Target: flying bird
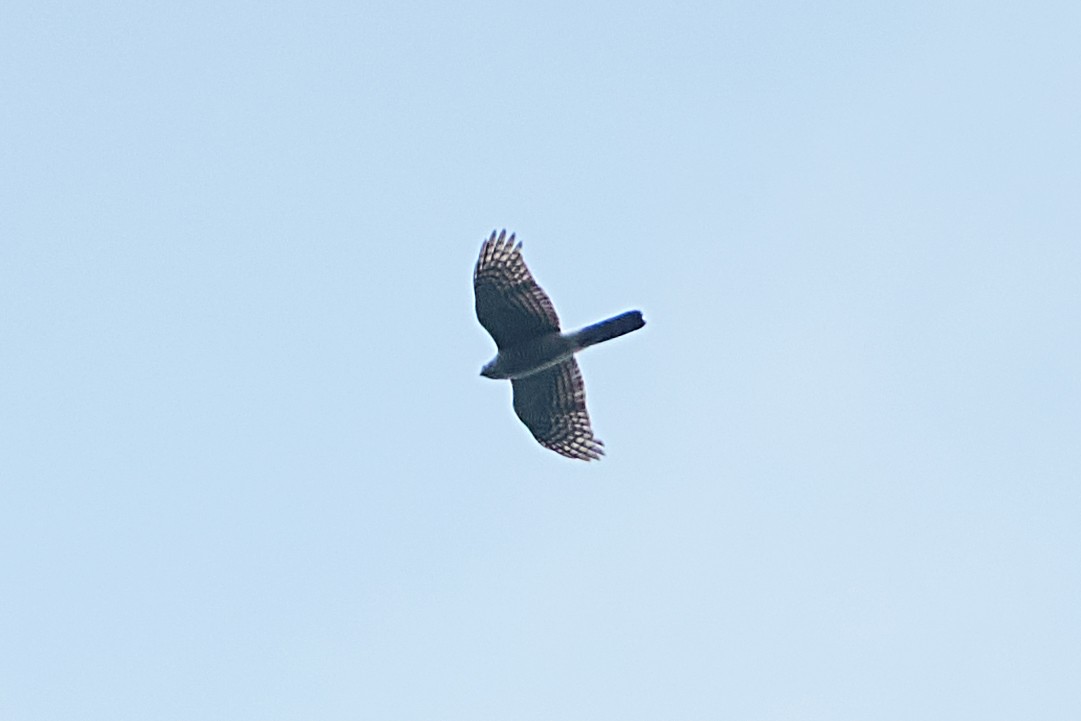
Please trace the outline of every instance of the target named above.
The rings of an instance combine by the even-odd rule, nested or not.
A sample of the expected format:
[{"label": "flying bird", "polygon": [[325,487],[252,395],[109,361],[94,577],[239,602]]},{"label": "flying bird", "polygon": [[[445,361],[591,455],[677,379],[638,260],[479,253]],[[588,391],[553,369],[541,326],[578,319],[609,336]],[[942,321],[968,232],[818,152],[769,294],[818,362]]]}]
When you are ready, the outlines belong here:
[{"label": "flying bird", "polygon": [[482,368],[481,375],[493,379],[511,379],[514,411],[541,445],[571,459],[598,460],[604,454],[603,442],[594,436],[586,408],[584,383],[574,354],[588,347],[640,329],[646,324],[639,310],[629,311],[574,332],[561,333],[559,318],[549,297],[533,278],[521,255],[521,242],[516,243],[514,233],[508,238],[505,230],[497,235],[495,230],[483,244],[474,272],[475,303],[478,320],[496,342],[498,352],[495,358]]}]

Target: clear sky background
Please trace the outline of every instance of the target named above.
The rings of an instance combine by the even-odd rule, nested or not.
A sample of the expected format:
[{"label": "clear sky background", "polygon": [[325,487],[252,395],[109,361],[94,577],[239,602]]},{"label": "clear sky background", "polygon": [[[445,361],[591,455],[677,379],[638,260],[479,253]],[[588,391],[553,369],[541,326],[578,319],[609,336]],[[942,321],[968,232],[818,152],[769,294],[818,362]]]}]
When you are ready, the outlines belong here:
[{"label": "clear sky background", "polygon": [[[589,3],[15,2],[0,8],[0,718],[9,721],[645,719],[854,720],[1081,719],[1081,3],[1061,2]],[[509,384],[477,376],[495,348],[473,315],[471,271],[484,236],[503,226],[520,234],[527,261],[570,328],[640,307],[646,329],[582,354],[590,411],[609,454],[600,464],[569,461],[538,447],[512,413]]]}]

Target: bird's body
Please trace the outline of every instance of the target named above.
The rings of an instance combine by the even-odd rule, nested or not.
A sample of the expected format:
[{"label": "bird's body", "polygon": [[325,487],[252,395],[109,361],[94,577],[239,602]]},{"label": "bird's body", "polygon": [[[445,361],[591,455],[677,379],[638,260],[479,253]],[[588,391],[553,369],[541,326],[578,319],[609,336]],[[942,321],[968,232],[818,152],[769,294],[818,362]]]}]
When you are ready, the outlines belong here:
[{"label": "bird's body", "polygon": [[494,379],[515,379],[530,376],[553,366],[573,356],[577,349],[572,338],[568,335],[557,332],[550,332],[516,345],[499,350],[496,357],[482,369],[481,375]]},{"label": "bird's body", "polygon": [[513,388],[515,412],[540,444],[567,457],[594,461],[603,455],[603,443],[594,437],[585,405],[584,385],[574,354],[589,346],[638,330],[646,324],[640,311],[630,311],[572,333],[562,333],[557,315],[549,298],[535,281],[525,265],[513,234],[508,240],[505,231],[497,236],[494,231],[483,246],[474,272],[477,318],[495,340],[498,348],[497,356],[482,369],[481,375],[495,379],[511,379]]},{"label": "bird's body", "polygon": [[482,369],[482,376],[495,379],[514,379],[528,376],[558,364],[587,347],[639,329],[645,324],[640,311],[631,311],[571,333],[549,332],[510,347],[500,349],[496,357]]}]

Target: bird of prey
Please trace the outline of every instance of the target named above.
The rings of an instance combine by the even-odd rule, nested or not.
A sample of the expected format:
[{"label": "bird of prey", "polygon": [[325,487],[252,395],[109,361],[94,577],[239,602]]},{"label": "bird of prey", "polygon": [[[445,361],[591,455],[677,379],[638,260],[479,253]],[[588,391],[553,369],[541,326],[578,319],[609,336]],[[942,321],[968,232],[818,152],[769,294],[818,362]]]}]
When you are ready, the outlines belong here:
[{"label": "bird of prey", "polygon": [[594,437],[586,408],[584,384],[574,354],[589,346],[641,329],[645,324],[640,310],[629,311],[574,332],[562,333],[558,317],[550,299],[533,278],[521,255],[521,242],[515,243],[515,234],[507,238],[505,229],[497,235],[495,230],[483,244],[474,272],[475,303],[478,320],[495,341],[499,353],[481,371],[481,375],[492,379],[511,379],[515,413],[541,445],[569,458],[588,461],[600,459],[604,452],[603,442]]}]

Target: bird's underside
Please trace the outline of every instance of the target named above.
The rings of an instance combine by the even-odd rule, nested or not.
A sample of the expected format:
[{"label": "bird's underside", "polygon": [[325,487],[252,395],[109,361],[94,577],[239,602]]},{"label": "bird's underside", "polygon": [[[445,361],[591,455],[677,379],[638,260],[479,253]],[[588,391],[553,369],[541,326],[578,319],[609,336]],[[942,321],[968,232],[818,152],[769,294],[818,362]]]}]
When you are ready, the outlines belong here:
[{"label": "bird's underside", "polygon": [[525,264],[513,233],[508,239],[505,230],[497,235],[494,231],[483,245],[474,272],[474,287],[478,320],[496,342],[498,354],[482,371],[482,376],[512,380],[514,411],[541,445],[569,458],[595,461],[604,454],[603,442],[594,437],[586,407],[584,384],[574,353],[587,347],[639,329],[645,324],[640,311],[631,311],[572,333],[561,333],[559,320],[550,299],[535,281]]}]

